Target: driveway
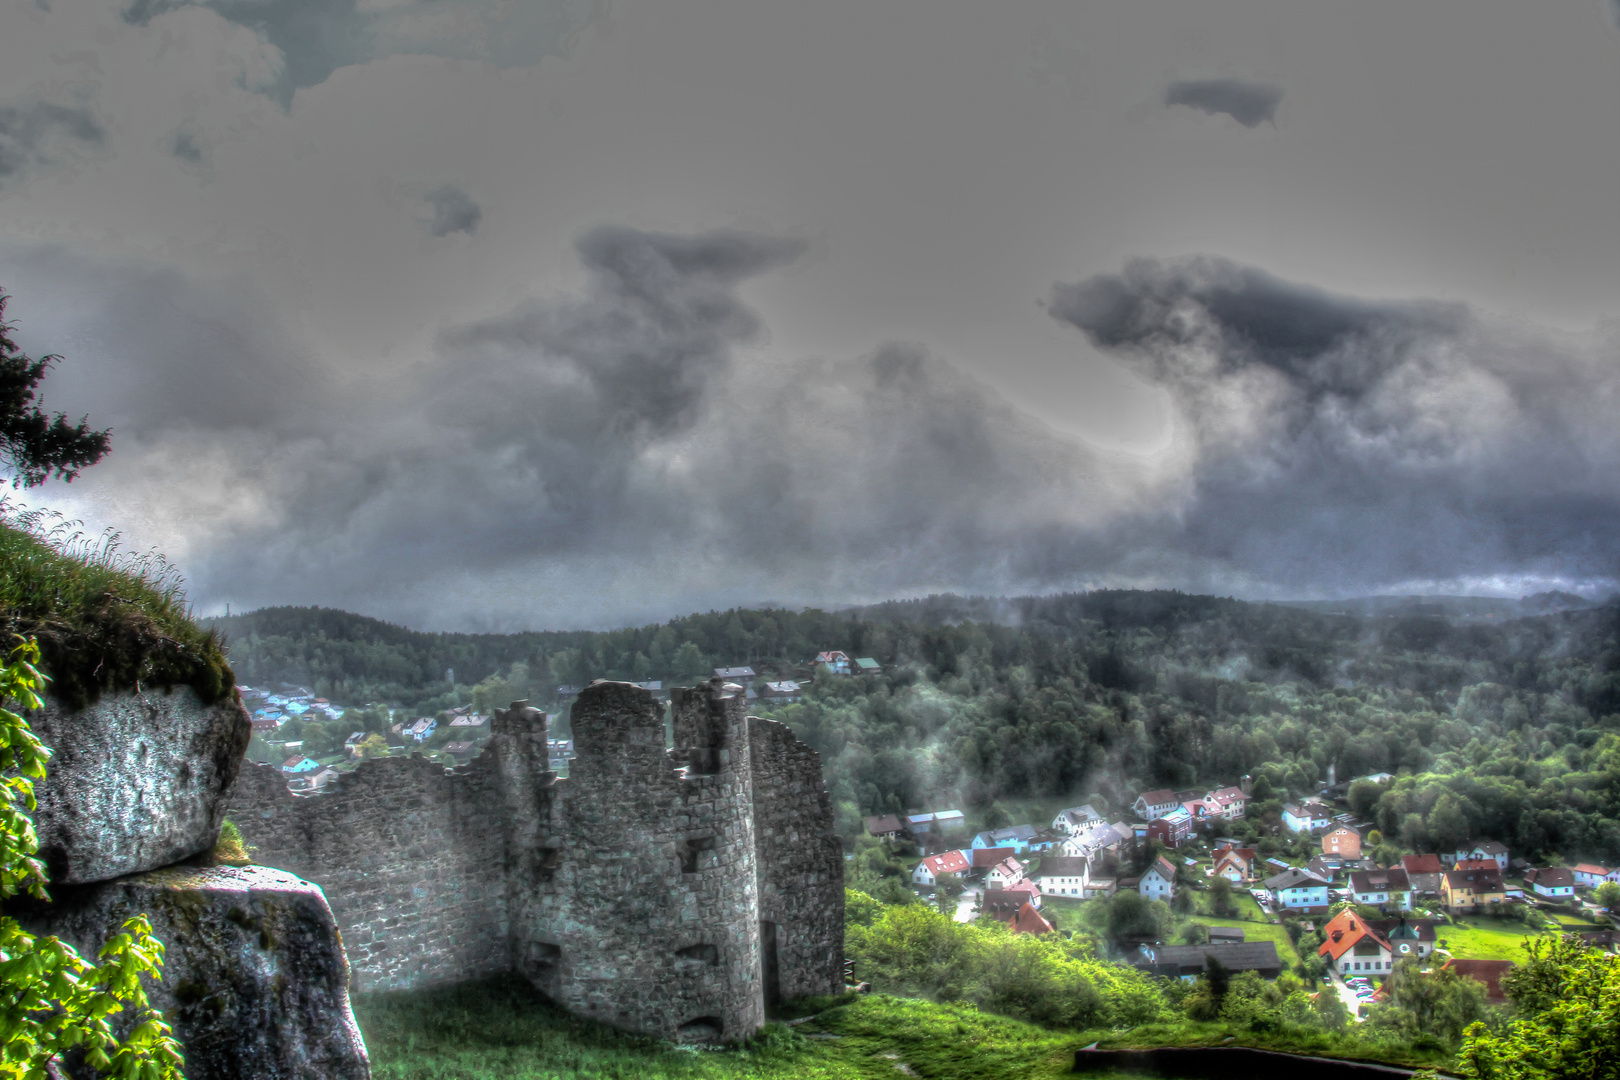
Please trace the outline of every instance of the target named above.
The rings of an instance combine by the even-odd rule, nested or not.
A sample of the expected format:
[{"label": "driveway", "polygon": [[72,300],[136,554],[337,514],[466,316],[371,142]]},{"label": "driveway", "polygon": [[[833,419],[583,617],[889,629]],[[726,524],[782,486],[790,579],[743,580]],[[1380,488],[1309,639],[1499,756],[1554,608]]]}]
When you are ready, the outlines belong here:
[{"label": "driveway", "polygon": [[969,888],[959,899],[958,906],[954,918],[956,922],[963,923],[971,922],[976,916],[975,907],[979,902],[981,890]]},{"label": "driveway", "polygon": [[1328,973],[1329,984],[1339,995],[1351,1014],[1359,1023],[1363,1018],[1360,1013],[1362,1002],[1351,988],[1345,983],[1337,972],[1330,969]]}]

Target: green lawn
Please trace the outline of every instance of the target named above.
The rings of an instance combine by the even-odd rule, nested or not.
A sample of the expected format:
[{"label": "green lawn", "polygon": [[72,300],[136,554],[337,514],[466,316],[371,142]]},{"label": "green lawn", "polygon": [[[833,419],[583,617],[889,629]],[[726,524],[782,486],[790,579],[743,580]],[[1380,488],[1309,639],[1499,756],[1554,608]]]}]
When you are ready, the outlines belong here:
[{"label": "green lawn", "polygon": [[1523,960],[1525,954],[1521,944],[1528,937],[1540,937],[1539,932],[1531,931],[1523,923],[1478,916],[1457,917],[1451,925],[1442,924],[1436,927],[1436,937],[1456,958]]},{"label": "green lawn", "polygon": [[[1242,887],[1234,886],[1231,899],[1239,920],[1247,917],[1258,922],[1268,922],[1271,917],[1261,910],[1254,898]],[[1209,910],[1210,895],[1206,892],[1195,892],[1195,909],[1200,920]]]},{"label": "green lawn", "polygon": [[1238,919],[1224,919],[1199,915],[1194,921],[1209,927],[1229,927],[1241,929],[1245,932],[1245,941],[1250,942],[1270,940],[1274,942],[1279,956],[1287,968],[1299,963],[1299,955],[1283,926],[1269,923],[1249,922]]},{"label": "green lawn", "polygon": [[375,1080],[570,1080],[575,1077],[611,1080],[727,1080],[732,1078],[854,1080],[918,1075],[939,1080],[1036,1080],[1069,1074],[1075,1050],[1095,1038],[1059,1033],[961,1006],[875,995],[850,999],[793,1026],[775,1025],[744,1047],[696,1050],[629,1035],[562,1012],[518,979],[506,978],[434,991],[356,995],[354,1006],[371,1053]]}]

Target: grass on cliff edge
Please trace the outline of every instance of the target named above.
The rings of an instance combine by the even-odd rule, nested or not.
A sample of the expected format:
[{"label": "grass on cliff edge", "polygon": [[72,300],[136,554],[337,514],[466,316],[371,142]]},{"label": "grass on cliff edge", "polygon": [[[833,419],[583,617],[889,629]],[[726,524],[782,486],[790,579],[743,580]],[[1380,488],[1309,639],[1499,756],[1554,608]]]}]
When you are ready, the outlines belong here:
[{"label": "grass on cliff edge", "polygon": [[122,552],[116,532],[92,540],[67,519],[41,511],[24,511],[0,498],[0,644],[8,648],[14,634],[38,639],[52,697],[79,708],[109,691],[190,685],[206,704],[224,699],[235,684],[219,638],[190,618],[178,573],[160,555]]},{"label": "grass on cliff edge", "polygon": [[661,1080],[730,1080],[734,1078],[880,1078],[892,1080],[908,1075],[940,1080],[1035,1080],[1069,1074],[1075,1050],[1089,1041],[960,1006],[877,995],[824,1000],[834,1006],[797,1025],[774,1024],[743,1047],[695,1050],[627,1034],[563,1012],[517,978],[500,978],[433,991],[355,995],[354,1008],[371,1055],[374,1080]]}]

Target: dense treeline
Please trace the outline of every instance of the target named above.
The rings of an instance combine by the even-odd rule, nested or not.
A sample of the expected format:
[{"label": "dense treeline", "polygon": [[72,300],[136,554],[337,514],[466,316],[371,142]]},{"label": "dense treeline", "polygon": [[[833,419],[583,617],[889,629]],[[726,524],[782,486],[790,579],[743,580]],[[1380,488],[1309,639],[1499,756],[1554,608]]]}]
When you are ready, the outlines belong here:
[{"label": "dense treeline", "polygon": [[735,609],[618,631],[489,635],[422,634],[333,610],[279,608],[218,621],[240,678],[249,683],[295,680],[345,702],[388,701],[423,708],[524,696],[548,702],[557,685],[600,677],[694,681],[716,666],[740,664],[797,674],[817,651],[832,649],[880,660],[881,675],[817,678],[802,701],[775,711],[822,753],[842,824],[852,830],[861,814],[956,801],[974,809],[1011,796],[1099,796],[1119,808],[1146,787],[1229,783],[1249,773],[1278,798],[1314,790],[1332,766],[1339,778],[1389,771],[1399,780],[1355,796],[1392,842],[1421,851],[1478,835],[1501,839],[1531,857],[1546,853],[1620,859],[1620,606],[1493,622],[1418,615],[1363,618],[1171,592],[1117,591],[1010,600],[940,597],[846,612]]}]

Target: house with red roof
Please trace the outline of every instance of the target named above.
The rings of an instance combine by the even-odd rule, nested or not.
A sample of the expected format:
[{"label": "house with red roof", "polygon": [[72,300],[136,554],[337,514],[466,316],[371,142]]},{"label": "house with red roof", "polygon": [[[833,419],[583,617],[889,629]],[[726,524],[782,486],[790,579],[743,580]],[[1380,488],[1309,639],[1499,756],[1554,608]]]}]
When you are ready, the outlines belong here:
[{"label": "house with red roof", "polygon": [[1237,787],[1223,787],[1210,793],[1207,798],[1218,806],[1223,817],[1229,820],[1239,820],[1245,816],[1246,804],[1252,798]]},{"label": "house with red roof", "polygon": [[1571,870],[1577,884],[1586,887],[1594,887],[1608,879],[1611,872],[1608,868],[1592,863],[1583,862],[1575,865]]},{"label": "house with red roof", "polygon": [[1013,847],[994,847],[992,848],[980,848],[962,849],[960,853],[969,861],[970,867],[968,873],[975,878],[982,877],[999,864],[1017,853]]},{"label": "house with red roof", "polygon": [[1346,908],[1323,927],[1323,941],[1318,950],[1318,955],[1326,958],[1329,965],[1343,976],[1375,974],[1387,975],[1392,968],[1394,951],[1388,941],[1356,914],[1354,908]]},{"label": "house with red roof", "polygon": [[1026,867],[1014,857],[1008,856],[989,871],[986,878],[988,887],[994,889],[1005,889],[1025,879]]},{"label": "house with red roof", "polygon": [[928,887],[934,886],[941,875],[950,873],[964,878],[971,868],[969,861],[960,850],[953,850],[930,856],[921,860],[913,872],[912,879],[914,883]]},{"label": "house with red roof", "polygon": [[1414,894],[1439,894],[1441,887],[1441,878],[1444,872],[1444,867],[1438,854],[1428,854],[1403,856],[1399,865],[1405,871]]},{"label": "house with red roof", "polygon": [[1249,880],[1253,874],[1257,851],[1252,848],[1241,848],[1230,845],[1226,845],[1214,851],[1212,875],[1224,877],[1236,884]]},{"label": "house with red roof", "polygon": [[1055,928],[1046,918],[1037,911],[1032,903],[1026,902],[1019,910],[1017,915],[1007,923],[1015,933],[1043,934],[1055,932]]},{"label": "house with red roof", "polygon": [[1178,807],[1179,803],[1173,790],[1162,789],[1142,793],[1133,804],[1133,810],[1142,821],[1150,822]]}]

